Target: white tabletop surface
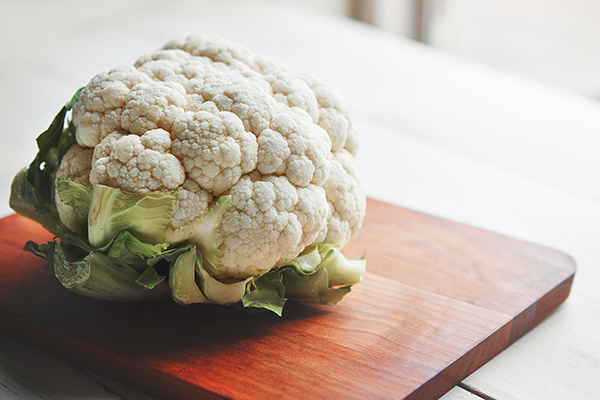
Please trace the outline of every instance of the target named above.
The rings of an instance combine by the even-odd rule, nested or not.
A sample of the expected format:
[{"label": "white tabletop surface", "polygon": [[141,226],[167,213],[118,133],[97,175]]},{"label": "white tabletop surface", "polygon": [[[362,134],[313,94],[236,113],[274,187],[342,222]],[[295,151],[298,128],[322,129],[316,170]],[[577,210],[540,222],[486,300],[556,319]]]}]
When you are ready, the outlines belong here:
[{"label": "white tabletop surface", "polygon": [[[149,1],[133,0],[77,1],[0,1],[0,119],[3,144],[0,148],[0,216],[11,214],[8,204],[9,186],[14,174],[29,163],[37,151],[34,140],[77,87],[85,85],[94,74],[122,64],[128,64],[172,39],[202,33],[217,34],[279,60],[295,71],[309,72],[339,90],[348,99],[360,132],[361,146],[358,163],[370,197],[563,250],[574,257],[579,265],[570,297],[554,314],[447,394],[443,399],[594,399],[600,394],[600,156],[600,102],[502,73],[340,17],[316,14],[270,1]],[[142,393],[0,335],[0,399],[153,399]]]}]

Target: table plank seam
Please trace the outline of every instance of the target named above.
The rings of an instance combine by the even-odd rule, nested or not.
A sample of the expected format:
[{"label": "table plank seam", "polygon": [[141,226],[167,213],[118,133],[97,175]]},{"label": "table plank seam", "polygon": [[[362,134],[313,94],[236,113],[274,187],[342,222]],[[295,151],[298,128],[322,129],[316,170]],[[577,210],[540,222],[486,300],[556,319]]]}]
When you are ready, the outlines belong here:
[{"label": "table plank seam", "polygon": [[470,385],[464,382],[461,382],[457,384],[457,386],[466,391],[484,400],[500,400],[492,396],[486,394],[482,392]]}]

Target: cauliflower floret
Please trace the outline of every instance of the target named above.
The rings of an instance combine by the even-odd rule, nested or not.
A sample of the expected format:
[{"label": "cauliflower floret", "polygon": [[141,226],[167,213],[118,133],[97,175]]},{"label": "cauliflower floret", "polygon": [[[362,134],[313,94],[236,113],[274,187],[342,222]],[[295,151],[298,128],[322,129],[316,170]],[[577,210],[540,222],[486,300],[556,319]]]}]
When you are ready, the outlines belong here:
[{"label": "cauliflower floret", "polygon": [[187,179],[177,190],[178,195],[175,210],[169,225],[170,231],[175,231],[196,219],[202,216],[208,212],[214,199],[213,195],[199,186],[196,182],[190,179]]},{"label": "cauliflower floret", "polygon": [[343,246],[348,242],[353,234],[360,228],[366,206],[366,199],[361,178],[358,174],[354,166],[354,160],[352,154],[345,150],[334,153],[334,159],[332,163],[332,169],[330,177],[327,182],[323,185],[329,203],[332,208],[331,215],[327,225],[325,238],[321,241],[328,243],[337,243]]},{"label": "cauliflower floret", "polygon": [[356,155],[358,148],[358,135],[352,123],[352,119],[347,104],[339,94],[331,88],[322,84],[313,77],[301,73],[298,77],[306,82],[314,94],[319,106],[319,115],[318,124],[329,134],[332,144],[332,151],[337,152],[343,149],[348,150],[352,155]]},{"label": "cauliflower floret", "polygon": [[84,185],[90,185],[90,181],[89,179],[93,157],[93,150],[91,149],[82,147],[76,144],[74,144],[66,153],[63,157],[62,161],[56,174],[58,176],[64,176],[77,183]]},{"label": "cauliflower floret", "polygon": [[[289,155],[278,168],[285,168],[283,172],[292,183],[300,187],[304,187],[311,183],[321,185],[328,179],[331,166],[330,156],[331,152],[331,144],[328,136],[325,131],[313,123],[306,113],[296,108],[292,108],[286,113],[280,113],[271,120],[269,131],[276,132],[275,136],[285,141],[285,146],[277,146],[284,142],[272,142],[271,146],[267,145],[262,146],[259,150],[266,159],[274,159],[283,152],[289,151]],[[266,166],[260,165],[259,169],[265,173],[273,167],[271,163]],[[274,157],[268,154],[273,151]]]},{"label": "cauliflower floret", "polygon": [[169,152],[171,141],[169,133],[161,129],[156,129],[147,132],[140,136],[118,132],[114,132],[105,137],[95,149],[90,176],[90,183],[120,188],[125,191],[136,193],[144,193],[150,191],[158,191],[175,190],[185,182],[185,173],[179,160]]},{"label": "cauliflower floret", "polygon": [[154,82],[150,84],[138,84],[130,91],[124,105],[121,117],[121,128],[131,133],[141,135],[150,130],[160,128],[170,131],[177,117],[184,113],[184,108],[186,101],[184,96],[185,91],[180,84],[173,82]]},{"label": "cauliflower floret", "polygon": [[188,177],[195,181],[202,188],[218,195],[223,193],[234,185],[242,175],[250,172],[255,169],[257,156],[257,144],[256,137],[251,133],[245,131],[240,119],[232,113],[218,111],[213,103],[203,103],[213,107],[205,107],[211,111],[200,111],[196,113],[188,113],[177,120],[177,125],[172,132],[173,140],[172,153],[181,160]]},{"label": "cauliflower floret", "polygon": [[179,234],[203,216],[221,196],[231,195],[231,205],[220,222],[218,244],[223,256],[217,274],[219,278],[232,277],[242,278],[263,274],[284,259],[294,258],[308,246],[322,242],[344,245],[359,228],[365,213],[366,201],[363,187],[354,165],[354,158],[357,148],[357,135],[347,107],[339,95],[312,77],[292,73],[279,63],[253,54],[249,50],[220,38],[203,36],[170,43],[163,49],[141,58],[131,67],[121,67],[95,76],[82,92],[73,110],[73,120],[78,144],[63,159],[58,175],[85,180],[135,193],[154,191],[177,191],[178,197],[168,228],[167,237],[181,239]]},{"label": "cauliflower floret", "polygon": [[221,232],[221,246],[224,250],[220,276],[230,276],[242,278],[252,275],[259,275],[269,270],[281,260],[293,258],[313,242],[326,225],[330,213],[324,190],[316,185],[310,185],[305,188],[296,188],[285,177],[263,176],[258,172],[242,178],[231,190],[232,206],[223,218]]},{"label": "cauliflower floret", "polygon": [[81,146],[94,147],[108,134],[120,128],[123,107],[132,88],[139,83],[151,83],[152,79],[145,74],[138,71],[132,66],[115,68],[107,73],[102,73],[93,78],[86,87],[85,91],[93,95],[81,96],[73,108],[73,121],[77,121],[76,140]]},{"label": "cauliflower floret", "polygon": [[307,86],[306,82],[291,73],[281,70],[265,75],[264,79],[270,84],[273,91],[273,97],[279,102],[291,107],[296,107],[306,112],[311,118],[314,123],[319,123],[319,105],[313,91]]}]

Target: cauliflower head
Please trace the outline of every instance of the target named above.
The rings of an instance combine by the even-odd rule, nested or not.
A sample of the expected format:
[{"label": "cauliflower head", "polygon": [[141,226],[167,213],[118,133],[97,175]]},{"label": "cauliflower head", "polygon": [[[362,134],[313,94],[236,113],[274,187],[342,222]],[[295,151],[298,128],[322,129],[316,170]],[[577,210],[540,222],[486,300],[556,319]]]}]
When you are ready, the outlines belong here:
[{"label": "cauliflower head", "polygon": [[245,48],[219,38],[202,36],[169,43],[162,49],[141,58],[132,66],[118,67],[94,77],[82,92],[72,111],[77,142],[62,159],[57,176],[104,185],[139,194],[154,191],[177,191],[178,199],[168,225],[167,242],[174,243],[187,240],[191,235],[185,226],[205,214],[221,195],[231,195],[231,206],[223,216],[219,229],[218,246],[224,255],[217,276],[243,278],[263,274],[282,261],[296,257],[306,248],[317,243],[344,245],[360,227],[365,214],[366,198],[362,183],[354,165],[354,156],[357,150],[357,134],[346,103],[335,91],[306,75],[292,73],[281,64],[253,54]]}]

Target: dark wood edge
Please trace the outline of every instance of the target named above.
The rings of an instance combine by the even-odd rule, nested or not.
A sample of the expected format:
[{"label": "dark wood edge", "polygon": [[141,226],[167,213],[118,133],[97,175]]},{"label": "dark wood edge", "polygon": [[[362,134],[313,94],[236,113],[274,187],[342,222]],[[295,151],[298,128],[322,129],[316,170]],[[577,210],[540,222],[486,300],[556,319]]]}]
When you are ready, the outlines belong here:
[{"label": "dark wood edge", "polygon": [[566,300],[570,293],[574,277],[574,272],[570,276],[552,290],[547,293],[534,304],[529,307],[517,316],[513,320],[509,344],[513,343],[548,317]]},{"label": "dark wood edge", "polygon": [[405,398],[405,400],[421,400],[441,397],[466,378],[500,353],[521,337],[534,328],[553,313],[567,299],[571,289],[575,271],[575,266],[573,262],[573,273],[561,283],[505,325],[493,333],[442,371],[435,377],[426,382],[418,389]]}]

